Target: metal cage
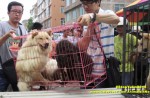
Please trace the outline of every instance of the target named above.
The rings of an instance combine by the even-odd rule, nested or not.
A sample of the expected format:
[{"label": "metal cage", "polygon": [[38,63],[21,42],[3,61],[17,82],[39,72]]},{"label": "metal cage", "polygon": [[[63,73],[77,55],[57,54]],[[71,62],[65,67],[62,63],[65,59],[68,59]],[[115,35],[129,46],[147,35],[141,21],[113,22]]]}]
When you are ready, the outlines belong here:
[{"label": "metal cage", "polygon": [[[54,72],[52,76],[44,72],[38,72],[42,74],[44,78],[48,80],[49,81],[33,81],[30,86],[32,91],[37,90],[47,90],[62,89],[60,88],[65,89],[72,87],[73,90],[76,86],[78,90],[79,89],[95,88],[104,81],[107,77],[106,73],[106,69],[105,65],[104,58],[100,60],[102,60],[104,64],[103,68],[101,70],[104,70],[103,73],[98,74],[96,75],[92,74],[92,72],[94,67],[94,63],[90,55],[87,53],[87,50],[83,51],[79,50],[81,49],[72,43],[74,43],[74,40],[71,41],[65,40],[61,40],[61,41],[57,43],[56,50],[56,55],[52,57],[55,59],[56,59],[58,65],[58,69]],[[102,51],[100,47],[102,46],[98,46],[98,51]],[[15,53],[19,50],[10,50]],[[71,27],[71,29],[76,29],[76,25],[75,27]],[[26,36],[22,38],[26,38],[28,36]],[[88,51],[92,53],[94,51]],[[95,35],[91,35],[94,37],[95,37]],[[54,70],[49,70],[49,72]],[[97,70],[100,70],[99,67]],[[75,41],[77,42],[79,39]],[[93,26],[95,26],[94,24]],[[64,29],[66,29],[65,27]],[[74,37],[72,38],[74,39]],[[31,45],[30,47],[32,47]]]},{"label": "metal cage", "polygon": [[[148,77],[148,73],[150,75],[149,69],[150,61],[149,63],[150,51],[150,39],[149,41],[150,35],[150,1],[148,0],[148,1],[135,5],[125,8],[124,9],[124,30],[125,34],[124,32],[123,42],[123,52],[122,71],[123,69],[122,76],[122,85],[124,86],[128,86],[126,85],[125,84],[125,70],[127,66],[127,62],[131,62],[131,64],[133,64],[134,71],[133,72],[133,79],[130,72],[130,76],[127,78],[133,80],[131,84],[133,86],[134,84],[135,88],[137,86],[142,86],[138,89],[136,88],[130,89],[131,88],[124,89],[122,90],[127,90],[132,92],[133,90],[134,89],[135,91],[149,89],[150,81]],[[128,39],[127,34],[131,34],[131,36],[135,36],[136,38],[136,45],[133,44],[133,37],[130,37],[130,39]],[[129,21],[128,26],[126,26],[126,19]],[[146,87],[145,85],[146,83]],[[144,85],[144,89],[143,87]],[[128,44],[129,43],[131,44]]]}]

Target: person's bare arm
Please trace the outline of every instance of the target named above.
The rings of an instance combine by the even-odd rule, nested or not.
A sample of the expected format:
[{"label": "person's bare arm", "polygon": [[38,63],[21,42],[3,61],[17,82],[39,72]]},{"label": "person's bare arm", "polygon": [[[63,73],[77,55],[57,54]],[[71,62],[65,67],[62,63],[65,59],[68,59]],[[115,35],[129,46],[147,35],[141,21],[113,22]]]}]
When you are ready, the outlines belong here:
[{"label": "person's bare arm", "polygon": [[93,34],[94,30],[93,32],[94,28],[94,27],[89,26],[87,30],[87,31],[84,32],[83,37],[79,40],[77,44],[80,50],[82,51],[87,50],[88,47],[91,40],[91,38]]},{"label": "person's bare arm", "polygon": [[101,23],[114,24],[118,24],[119,22],[119,17],[117,15],[109,13],[102,13],[100,14],[96,14],[96,21],[99,23],[103,22]]},{"label": "person's bare arm", "polygon": [[80,50],[83,51],[87,49],[89,45],[91,38],[90,36],[83,36],[78,42],[77,44]]},{"label": "person's bare arm", "polygon": [[[96,14],[96,20],[95,21],[99,23],[102,23],[100,22],[114,25],[117,25],[119,22],[119,18],[116,14],[108,13],[100,13]],[[78,19],[78,23],[81,25],[89,25],[91,21],[91,15],[93,15],[93,13],[87,13],[89,14],[85,14],[79,17]]]},{"label": "person's bare arm", "polygon": [[14,35],[12,34],[16,32],[14,30],[10,30],[10,31],[1,37],[0,38],[0,47],[4,42],[5,44],[5,42],[9,37],[13,37]]}]

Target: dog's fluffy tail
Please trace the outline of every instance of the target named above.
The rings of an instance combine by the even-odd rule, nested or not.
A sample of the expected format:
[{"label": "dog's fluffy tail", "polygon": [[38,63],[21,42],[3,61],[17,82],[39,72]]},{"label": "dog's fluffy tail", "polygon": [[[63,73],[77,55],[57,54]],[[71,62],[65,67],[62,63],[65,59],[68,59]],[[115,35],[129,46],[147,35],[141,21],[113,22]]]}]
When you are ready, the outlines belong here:
[{"label": "dog's fluffy tail", "polygon": [[29,90],[29,85],[25,82],[18,82],[17,87],[18,85],[19,91],[29,91],[30,89]]}]

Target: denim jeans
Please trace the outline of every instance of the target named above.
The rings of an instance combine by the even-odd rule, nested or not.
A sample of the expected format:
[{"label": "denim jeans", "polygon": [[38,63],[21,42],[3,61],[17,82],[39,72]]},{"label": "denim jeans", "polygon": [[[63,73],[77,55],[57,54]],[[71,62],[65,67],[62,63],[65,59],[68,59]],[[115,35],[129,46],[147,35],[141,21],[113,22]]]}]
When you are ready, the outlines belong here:
[{"label": "denim jeans", "polygon": [[3,81],[1,82],[5,82],[3,83],[7,85],[5,86],[8,87],[8,85],[6,83],[6,82],[9,84],[11,84],[11,86],[14,92],[15,91],[19,91],[18,87],[17,86],[17,77],[15,68],[15,64],[13,59],[11,59],[9,60],[2,64],[4,65],[2,65],[3,71],[2,69],[3,73],[3,76],[6,76],[4,77],[3,80],[4,80],[4,78],[5,78],[6,81]]},{"label": "denim jeans", "polygon": [[4,73],[2,69],[0,69],[0,92],[8,91],[7,90],[7,89],[9,85],[9,83],[7,79],[5,74]]},{"label": "denim jeans", "polygon": [[[130,72],[125,72],[125,73],[124,77],[123,77],[125,81],[122,81],[123,85],[133,85],[134,72],[134,71]],[[121,75],[123,74],[122,72]]]}]

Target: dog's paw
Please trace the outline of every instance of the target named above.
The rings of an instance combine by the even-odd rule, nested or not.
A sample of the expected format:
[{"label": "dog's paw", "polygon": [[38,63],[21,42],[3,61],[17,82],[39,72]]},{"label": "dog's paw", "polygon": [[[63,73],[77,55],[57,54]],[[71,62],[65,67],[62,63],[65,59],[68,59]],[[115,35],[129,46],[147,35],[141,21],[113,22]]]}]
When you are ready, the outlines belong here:
[{"label": "dog's paw", "polygon": [[25,82],[18,82],[17,87],[18,85],[19,91],[30,91],[31,90],[29,86],[30,85]]}]

